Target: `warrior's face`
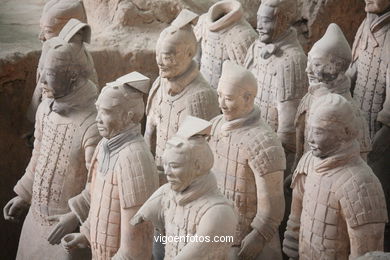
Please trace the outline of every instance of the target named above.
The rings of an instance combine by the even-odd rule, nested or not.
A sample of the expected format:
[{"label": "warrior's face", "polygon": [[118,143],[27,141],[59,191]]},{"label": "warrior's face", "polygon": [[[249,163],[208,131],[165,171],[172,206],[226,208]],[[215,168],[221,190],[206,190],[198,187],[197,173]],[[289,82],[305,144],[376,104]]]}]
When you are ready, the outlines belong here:
[{"label": "warrior's face", "polygon": [[185,190],[192,183],[194,176],[197,176],[196,171],[196,165],[194,161],[190,159],[190,154],[179,150],[184,148],[178,148],[170,147],[172,148],[167,147],[163,155],[164,169],[165,175],[166,173],[168,183],[171,185],[171,189],[177,192],[181,192]]},{"label": "warrior's face", "polygon": [[182,43],[178,42],[175,43],[166,38],[164,39],[159,39],[156,49],[156,58],[157,64],[159,68],[160,76],[163,78],[172,79],[183,74],[189,67],[191,63],[193,55],[188,52],[188,48]]},{"label": "warrior's face", "polygon": [[329,83],[337,78],[340,73],[340,66],[329,56],[331,55],[327,56],[318,57],[314,55],[309,54],[308,59],[308,61],[306,70],[308,77],[310,83]]},{"label": "warrior's face", "polygon": [[259,36],[260,41],[267,44],[275,41],[288,29],[288,25],[287,20],[280,12],[278,12],[277,8],[271,7],[264,4],[261,4],[257,14],[257,29]]},{"label": "warrior's face", "polygon": [[336,124],[330,124],[325,122],[313,114],[309,121],[309,131],[308,142],[311,150],[314,156],[321,158],[325,158],[330,156],[334,154],[340,147],[343,143],[343,131],[342,127],[341,127]]},{"label": "warrior's face", "polygon": [[217,90],[218,96],[219,107],[221,108],[223,114],[226,121],[229,121],[243,117],[249,113],[253,108],[253,100],[244,92],[246,91],[227,82],[221,82],[221,80]]},{"label": "warrior's face", "polygon": [[52,94],[54,98],[60,98],[67,95],[70,91],[72,78],[66,66],[63,65],[61,61],[59,61],[54,57],[48,53],[46,61],[41,76],[40,81],[43,85],[44,89]]},{"label": "warrior's face", "polygon": [[365,11],[369,13],[381,14],[387,11],[388,10],[390,10],[390,0],[365,0],[366,5],[365,7]]},{"label": "warrior's face", "polygon": [[96,103],[97,113],[96,121],[98,130],[100,135],[105,138],[110,139],[115,136],[121,132],[128,126],[131,121],[131,119],[134,114],[132,111],[127,111],[119,104],[112,106],[112,96],[110,96],[109,91],[101,93]]}]

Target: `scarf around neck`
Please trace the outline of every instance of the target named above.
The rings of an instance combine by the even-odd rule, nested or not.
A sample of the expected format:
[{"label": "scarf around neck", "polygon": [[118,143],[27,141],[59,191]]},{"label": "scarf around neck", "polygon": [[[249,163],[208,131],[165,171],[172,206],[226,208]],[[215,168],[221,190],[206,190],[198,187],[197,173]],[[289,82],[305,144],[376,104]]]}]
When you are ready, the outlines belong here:
[{"label": "scarf around neck", "polygon": [[223,118],[223,123],[221,127],[221,132],[228,132],[235,129],[239,128],[243,126],[247,126],[252,124],[259,120],[260,118],[260,111],[259,109],[255,104],[254,107],[252,111],[248,114],[246,116],[229,121],[225,121]]}]

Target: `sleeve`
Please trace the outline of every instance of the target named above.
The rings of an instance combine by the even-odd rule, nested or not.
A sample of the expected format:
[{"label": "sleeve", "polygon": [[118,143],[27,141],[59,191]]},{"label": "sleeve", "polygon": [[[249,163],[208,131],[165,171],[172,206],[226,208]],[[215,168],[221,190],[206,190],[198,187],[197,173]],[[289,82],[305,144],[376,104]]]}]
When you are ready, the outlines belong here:
[{"label": "sleeve", "polygon": [[224,40],[224,45],[228,55],[229,60],[233,61],[237,64],[244,66],[245,58],[249,48],[254,41],[257,37],[257,35],[253,28],[245,21],[239,24],[231,29],[227,34]]},{"label": "sleeve", "polygon": [[84,150],[85,156],[86,168],[89,169],[95,149],[97,145],[100,141],[101,137],[98,131],[96,123],[94,120],[94,116],[96,116],[94,113],[94,115],[90,117],[92,118],[91,121],[84,134],[82,142],[82,146]]},{"label": "sleeve", "polygon": [[220,113],[220,109],[219,108],[217,95],[215,91],[211,88],[203,91],[200,91],[192,95],[187,98],[187,107],[190,115],[206,120],[210,120]]},{"label": "sleeve", "polygon": [[385,101],[384,101],[382,110],[378,113],[377,121],[378,121],[387,126],[390,127],[390,62],[387,67],[386,76],[385,96]]},{"label": "sleeve", "polygon": [[119,159],[118,158],[119,163],[117,171],[118,185],[121,206],[123,208],[128,208],[140,206],[147,200],[158,187],[157,169],[152,156],[145,146],[144,151],[127,149],[122,150]]},{"label": "sleeve", "polygon": [[35,138],[34,143],[34,147],[30,161],[26,169],[25,173],[22,177],[17,183],[14,188],[15,193],[27,202],[31,203],[32,193],[32,189],[34,178],[35,172],[38,162],[38,158],[40,153],[42,137],[43,133],[43,123],[44,111],[48,104],[47,102],[43,102],[39,107],[36,116],[34,136]]},{"label": "sleeve", "polygon": [[91,199],[90,198],[90,183],[87,183],[85,188],[81,193],[74,197],[70,199],[69,198],[68,204],[70,208],[71,211],[76,215],[80,222],[81,223],[85,222],[88,217],[89,212],[90,208]]},{"label": "sleeve", "polygon": [[254,65],[255,51],[256,41],[254,41],[250,46],[247,51],[247,53],[245,57],[244,64],[243,66],[248,70],[251,70],[253,65]]}]

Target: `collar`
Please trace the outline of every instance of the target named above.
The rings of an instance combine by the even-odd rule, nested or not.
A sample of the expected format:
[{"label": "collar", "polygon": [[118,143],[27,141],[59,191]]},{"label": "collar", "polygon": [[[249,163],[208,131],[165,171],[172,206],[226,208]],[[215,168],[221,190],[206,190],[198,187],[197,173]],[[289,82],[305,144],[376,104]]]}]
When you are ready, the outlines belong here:
[{"label": "collar", "polygon": [[347,145],[336,153],[336,154],[329,157],[323,159],[315,157],[317,158],[314,162],[314,168],[317,173],[321,175],[326,173],[328,171],[339,167],[346,164],[354,159],[359,158],[360,156],[360,148],[358,142],[355,140]]},{"label": "collar", "polygon": [[121,150],[119,148],[124,144],[132,140],[138,135],[140,135],[141,129],[140,124],[133,124],[111,139],[103,138],[101,142],[100,156],[98,157],[103,158],[99,162],[99,172],[106,174],[109,169],[110,158]]},{"label": "collar", "polygon": [[[207,19],[209,23],[209,30],[213,32],[220,31],[236,23],[243,17],[243,11],[239,2],[233,1],[221,1],[211,6],[207,14]],[[221,18],[221,14],[224,14]]]},{"label": "collar", "polygon": [[368,13],[367,16],[369,22],[370,30],[373,33],[377,32],[379,30],[384,26],[389,23],[390,23],[390,10],[380,16],[376,15],[377,14]]},{"label": "collar", "polygon": [[297,37],[297,33],[295,28],[290,27],[280,38],[275,41],[271,43],[267,44],[262,42],[258,39],[257,42],[257,46],[261,49],[260,51],[260,55],[263,59],[267,59],[273,55],[279,50],[283,50],[293,42]]},{"label": "collar", "polygon": [[182,192],[174,192],[176,196],[176,200],[180,206],[184,206],[189,203],[201,197],[206,194],[214,192],[217,188],[217,184],[215,176],[211,171],[207,174],[199,177],[191,183],[191,184],[187,189]]},{"label": "collar", "polygon": [[51,111],[64,115],[76,110],[82,111],[87,107],[92,105],[93,106],[97,96],[97,89],[95,85],[91,81],[87,80],[86,84],[82,86],[76,86],[74,91],[63,97],[55,99],[52,99],[50,106]]},{"label": "collar", "polygon": [[247,115],[243,117],[229,121],[225,121],[225,120],[222,114],[222,120],[221,133],[225,133],[235,129],[240,128],[244,126],[248,126],[251,125],[256,122],[260,119],[260,112],[259,108],[255,105],[254,104],[254,109]]},{"label": "collar", "polygon": [[199,72],[197,63],[194,61],[192,61],[187,71],[175,78],[169,80],[165,78],[161,78],[161,82],[164,87],[166,88],[168,95],[173,96],[174,96],[182,92],[186,86],[187,86],[198,76]]},{"label": "collar", "polygon": [[309,87],[308,92],[314,96],[322,96],[323,94],[328,92],[342,95],[349,91],[350,87],[350,79],[344,74],[339,78],[329,83],[321,83],[323,82],[317,83],[313,83],[309,85]]}]

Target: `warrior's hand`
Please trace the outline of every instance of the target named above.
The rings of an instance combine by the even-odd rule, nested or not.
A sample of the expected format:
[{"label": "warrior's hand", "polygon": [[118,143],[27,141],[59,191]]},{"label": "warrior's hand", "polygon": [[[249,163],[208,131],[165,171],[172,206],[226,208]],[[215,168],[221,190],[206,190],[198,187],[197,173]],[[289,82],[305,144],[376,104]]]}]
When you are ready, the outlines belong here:
[{"label": "warrior's hand", "polygon": [[72,233],[67,235],[62,238],[61,243],[62,247],[69,253],[73,250],[77,248],[87,248],[89,245],[89,243],[87,239],[83,234],[79,233]]},{"label": "warrior's hand", "polygon": [[122,249],[119,249],[116,253],[111,259],[114,260],[132,260],[133,258],[127,255],[120,250]]},{"label": "warrior's hand", "polygon": [[48,240],[50,244],[54,245],[55,244],[59,244],[64,236],[72,232],[74,232],[79,224],[79,221],[77,217],[73,212],[71,212],[61,215],[57,215],[47,217],[49,221],[58,221],[58,222],[54,227],[49,235],[47,240]]},{"label": "warrior's hand", "polygon": [[254,229],[242,240],[241,245],[241,249],[238,254],[241,260],[251,259],[255,259],[258,254],[262,251],[265,245],[266,242],[265,238],[256,230]]},{"label": "warrior's hand", "polygon": [[381,158],[386,150],[387,149],[389,148],[390,142],[390,127],[386,125],[383,125],[375,135],[373,141],[372,150],[369,154],[368,157],[369,162],[374,162]]},{"label": "warrior's hand", "polygon": [[143,215],[141,214],[137,214],[131,218],[130,223],[130,224],[134,226],[140,224],[145,221],[145,219]]},{"label": "warrior's hand", "polygon": [[3,210],[4,219],[10,221],[15,222],[19,221],[24,212],[28,209],[29,205],[30,204],[23,200],[20,196],[16,196],[7,203]]},{"label": "warrior's hand", "polygon": [[[289,226],[288,226],[286,232],[284,233],[283,248],[283,252],[291,259],[298,259],[299,257],[299,240],[298,242],[299,236],[299,232],[294,232],[290,230]],[[289,221],[288,224],[289,225]]]}]

